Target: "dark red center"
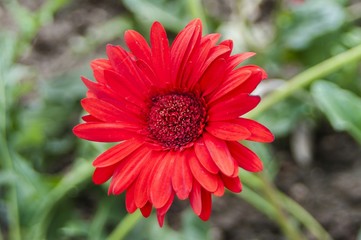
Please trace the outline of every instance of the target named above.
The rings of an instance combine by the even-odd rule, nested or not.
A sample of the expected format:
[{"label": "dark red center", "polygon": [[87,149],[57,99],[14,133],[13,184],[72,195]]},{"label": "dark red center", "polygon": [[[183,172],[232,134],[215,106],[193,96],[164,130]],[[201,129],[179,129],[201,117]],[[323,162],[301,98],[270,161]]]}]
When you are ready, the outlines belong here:
[{"label": "dark red center", "polygon": [[160,95],[152,98],[152,105],[148,117],[148,128],[151,138],[165,147],[175,149],[179,149],[188,144],[194,141],[202,134],[205,123],[206,111],[203,103],[201,99],[192,93],[172,93],[164,95]]}]

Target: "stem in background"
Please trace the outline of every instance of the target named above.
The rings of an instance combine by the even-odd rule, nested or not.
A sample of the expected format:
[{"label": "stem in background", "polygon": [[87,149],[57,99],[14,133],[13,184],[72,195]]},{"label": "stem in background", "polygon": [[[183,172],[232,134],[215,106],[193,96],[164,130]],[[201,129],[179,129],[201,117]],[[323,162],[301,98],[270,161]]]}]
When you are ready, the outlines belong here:
[{"label": "stem in background", "polygon": [[[114,210],[111,209],[113,205],[108,203],[107,199],[105,200],[103,199],[97,203],[97,210],[90,225],[88,233],[88,238],[86,239],[92,240],[96,240],[103,239],[102,235],[104,231],[108,218],[109,214]],[[103,229],[101,230],[98,229]]]},{"label": "stem in background", "polygon": [[131,214],[129,214],[122,220],[108,237],[107,240],[122,240],[129,232],[141,218],[142,215],[141,214],[139,210]]},{"label": "stem in background", "polygon": [[261,191],[262,190],[265,196],[268,200],[274,207],[276,211],[275,212],[275,219],[280,227],[283,233],[288,239],[293,240],[300,240],[304,239],[301,234],[299,230],[286,215],[283,208],[281,206],[280,200],[277,193],[278,192],[273,185],[266,177],[264,174],[258,174],[258,178],[263,182]]},{"label": "stem in background", "polygon": [[[8,219],[9,217],[9,239],[16,240],[20,240],[21,238],[20,224],[19,217],[18,198],[17,193],[16,184],[10,184],[7,193]],[[11,157],[6,139],[6,132],[4,131],[0,140],[1,158],[3,160],[4,166],[7,170],[11,171],[15,171],[14,170]]]},{"label": "stem in background", "polygon": [[89,162],[82,159],[83,160],[76,161],[79,163],[71,169],[68,174],[64,176],[59,184],[51,191],[49,193],[42,204],[40,204],[38,210],[34,216],[31,222],[35,223],[32,229],[33,235],[32,233],[33,239],[45,239],[46,235],[46,231],[49,223],[52,211],[57,204],[71,191],[91,177],[93,170],[92,166]]},{"label": "stem in background", "polygon": [[267,110],[274,105],[288,97],[296,91],[308,85],[314,81],[326,76],[334,72],[340,68],[346,65],[361,59],[361,44],[344,52],[326,60],[312,67],[297,75],[291,79],[279,89],[264,98],[258,106],[251,112],[247,114],[247,117],[254,118],[262,113]]},{"label": "stem in background", "polygon": [[208,33],[208,27],[206,19],[206,15],[204,11],[204,7],[202,5],[202,1],[200,0],[187,0],[187,1],[188,8],[193,18],[199,18],[202,20],[203,30],[204,33]]},{"label": "stem in background", "polygon": [[278,191],[277,193],[278,195],[278,199],[284,203],[284,206],[287,211],[291,214],[311,232],[316,238],[317,239],[327,240],[332,239],[331,237],[325,229],[320,225],[318,221],[313,218],[305,209],[296,202],[290,198],[286,195]]},{"label": "stem in background", "polygon": [[275,221],[276,210],[274,206],[267,201],[264,197],[259,194],[245,184],[244,184],[242,192],[242,194],[235,194],[240,198],[241,198],[247,202],[260,212],[267,216],[267,217],[273,221]]},{"label": "stem in background", "polygon": [[[280,102],[298,90],[323,77],[333,72],[346,65],[361,59],[361,44],[344,52],[326,60],[308,69],[292,78],[281,88],[275,91],[268,96],[266,96],[259,106],[246,116],[250,118],[255,118],[268,109],[279,102]],[[319,223],[301,207],[295,202],[279,192],[271,186],[267,180],[263,179],[259,175],[257,180],[262,180],[262,187],[265,194],[276,208],[282,200],[288,212],[292,214],[297,220],[305,225],[313,234],[321,239],[332,239]],[[281,228],[284,228],[285,220],[282,215],[278,215],[278,219]],[[251,179],[248,184],[252,185]]]},{"label": "stem in background", "polygon": [[[2,62],[0,68],[0,113],[1,117],[0,124],[0,144],[1,154],[0,152],[1,159],[5,168],[11,172],[14,172],[13,160],[12,160],[8,142],[7,141],[7,105],[6,96],[5,69],[11,64],[15,48],[14,42],[9,38],[4,38],[4,45],[0,45],[0,49],[2,50]],[[19,219],[18,198],[17,193],[16,184],[10,184],[7,194],[8,215],[9,219],[9,239],[20,240],[21,238],[20,224]]]},{"label": "stem in background", "polygon": [[[295,218],[299,222],[305,226],[307,230],[311,233],[318,239],[327,240],[332,239],[325,229],[317,222],[312,215],[296,202],[292,199],[275,188],[273,190],[279,202],[281,202],[285,210]],[[248,198],[244,196],[248,191],[245,187],[245,192],[241,194],[236,194],[237,197],[243,198],[248,202],[266,215],[274,221],[275,211],[274,206],[257,194],[256,192],[252,193],[257,197]],[[245,185],[255,190],[260,190],[265,187],[261,185],[264,183],[258,175],[247,172],[241,171],[241,177]],[[259,198],[264,201],[264,203],[259,201]],[[261,204],[257,204],[260,202]],[[253,202],[256,201],[256,203]]]}]

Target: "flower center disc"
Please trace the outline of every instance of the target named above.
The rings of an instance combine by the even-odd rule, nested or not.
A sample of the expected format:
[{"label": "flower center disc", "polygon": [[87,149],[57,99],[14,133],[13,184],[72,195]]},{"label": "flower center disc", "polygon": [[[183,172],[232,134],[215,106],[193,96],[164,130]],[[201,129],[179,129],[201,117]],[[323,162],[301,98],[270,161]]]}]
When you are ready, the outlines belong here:
[{"label": "flower center disc", "polygon": [[148,128],[151,139],[155,140],[165,147],[174,149],[178,149],[194,141],[202,134],[205,123],[205,119],[206,113],[204,105],[200,98],[190,93],[171,93],[164,95],[160,95],[152,98],[152,104],[148,117]]}]

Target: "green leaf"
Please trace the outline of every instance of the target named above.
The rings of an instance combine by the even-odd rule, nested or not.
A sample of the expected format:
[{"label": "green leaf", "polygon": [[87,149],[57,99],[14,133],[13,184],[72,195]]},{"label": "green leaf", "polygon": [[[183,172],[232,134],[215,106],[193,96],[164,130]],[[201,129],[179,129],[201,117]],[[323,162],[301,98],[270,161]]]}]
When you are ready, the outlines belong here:
[{"label": "green leaf", "polygon": [[312,1],[305,1],[302,5],[294,7],[289,15],[281,17],[279,24],[285,28],[287,32],[287,36],[285,38],[285,42],[288,47],[296,49],[303,49],[307,47],[311,41],[312,41],[316,38],[333,31],[337,29],[342,25],[346,18],[345,13],[341,5],[335,1],[325,0],[314,0]]},{"label": "green leaf", "polygon": [[282,137],[287,136],[296,125],[300,118],[301,119],[307,117],[310,107],[304,95],[299,95],[301,96],[296,96],[300,99],[296,99],[295,97],[287,99],[287,101],[283,101],[276,104],[268,111],[265,111],[261,116],[257,118],[257,122],[258,121],[268,127],[271,131],[276,137]]},{"label": "green leaf", "polygon": [[185,26],[186,22],[178,16],[177,11],[182,7],[181,4],[183,2],[174,2],[173,1],[171,5],[167,5],[166,2],[161,1],[157,1],[131,0],[122,0],[123,4],[134,14],[137,20],[148,25],[152,24],[152,22],[157,21],[161,22],[168,29],[172,31],[177,32]]},{"label": "green leaf", "polygon": [[203,240],[209,239],[209,234],[210,226],[209,222],[205,222],[199,219],[199,217],[195,215],[191,208],[188,208],[187,210],[182,213],[182,221],[183,227],[181,231],[181,235],[183,236],[183,239],[205,239]]},{"label": "green leaf", "polygon": [[349,91],[342,89],[335,84],[323,81],[319,81],[312,85],[311,92],[315,100],[318,107],[326,116],[332,125],[336,130],[343,131],[347,131],[351,135],[361,144],[361,98]]}]

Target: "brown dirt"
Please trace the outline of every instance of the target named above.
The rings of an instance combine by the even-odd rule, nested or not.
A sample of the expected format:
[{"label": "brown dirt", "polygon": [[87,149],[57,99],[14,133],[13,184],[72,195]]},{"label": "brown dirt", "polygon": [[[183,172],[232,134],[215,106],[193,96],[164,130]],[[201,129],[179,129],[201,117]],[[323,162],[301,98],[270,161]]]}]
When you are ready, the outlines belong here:
[{"label": "brown dirt", "polygon": [[[314,160],[310,166],[306,168],[298,166],[291,155],[289,145],[289,139],[280,139],[275,142],[274,147],[276,154],[280,160],[281,169],[277,177],[276,183],[279,188],[297,201],[318,219],[336,240],[351,239],[356,239],[361,223],[361,149],[353,139],[344,133],[336,133],[328,127],[323,127],[316,131]],[[84,34],[90,25],[104,21],[124,10],[121,5],[110,1],[82,0],[72,4],[58,13],[55,18],[54,23],[44,27],[34,41],[33,51],[21,60],[25,63],[36,67],[42,75],[51,75],[55,72],[63,72],[78,63],[68,54],[63,54],[71,44],[71,39]],[[283,238],[277,226],[271,221],[247,204],[232,195],[227,195],[214,201],[214,211],[211,219],[213,235],[215,239],[237,240],[242,239],[279,239]]]}]

